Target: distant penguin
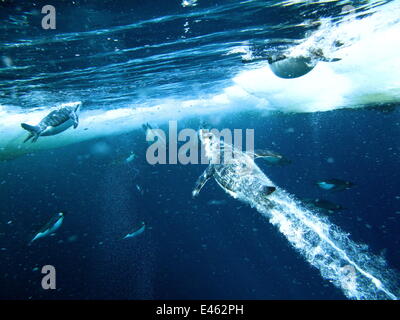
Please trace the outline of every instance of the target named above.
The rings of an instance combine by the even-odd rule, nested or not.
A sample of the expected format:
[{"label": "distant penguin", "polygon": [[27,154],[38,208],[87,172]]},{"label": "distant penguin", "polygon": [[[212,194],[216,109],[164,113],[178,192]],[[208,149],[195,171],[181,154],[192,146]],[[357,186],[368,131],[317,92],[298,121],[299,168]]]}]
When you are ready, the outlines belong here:
[{"label": "distant penguin", "polygon": [[349,189],[355,185],[351,182],[338,179],[327,179],[325,180],[321,180],[316,182],[318,186],[322,189],[330,191],[341,191]]},{"label": "distant penguin", "polygon": [[61,225],[64,219],[64,214],[60,212],[61,213],[58,213],[50,219],[50,221],[43,226],[30,242],[31,243],[36,240],[43,237],[47,236],[55,232]]},{"label": "distant penguin", "polygon": [[272,54],[266,55],[262,54],[258,56],[251,56],[251,59],[244,59],[242,56],[242,63],[251,63],[259,61],[268,61],[271,70],[277,77],[285,79],[292,79],[300,77],[310,72],[316,65],[319,60],[314,58],[301,56],[295,57],[290,57],[282,53],[278,53],[276,54]]},{"label": "distant penguin", "polygon": [[308,56],[302,56],[288,57],[284,55],[273,56],[268,58],[269,65],[272,72],[277,76],[281,78],[288,79],[292,79],[300,77],[305,75],[312,71],[319,61],[330,62],[335,62],[341,60],[336,58],[329,59],[325,57],[321,49],[314,49],[310,51]]},{"label": "distant penguin", "polygon": [[253,156],[255,159],[260,158],[264,159],[269,165],[279,165],[281,166],[286,165],[291,163],[292,162],[282,155],[272,151],[266,150],[255,150],[254,152],[250,152],[249,155]]},{"label": "distant penguin", "polygon": [[272,71],[275,75],[281,78],[287,79],[291,79],[300,77],[308,73],[313,70],[317,63],[310,58],[302,57],[290,57],[271,62],[269,64]]},{"label": "distant penguin", "polygon": [[131,231],[126,235],[125,236],[123,239],[131,238],[135,237],[139,235],[145,231],[146,226],[144,222],[142,222],[141,227],[139,229],[135,229]]},{"label": "distant penguin", "polygon": [[21,127],[29,132],[28,137],[23,141],[26,142],[32,139],[32,142],[36,142],[39,136],[49,136],[58,134],[66,130],[72,126],[76,129],[79,123],[79,119],[78,115],[81,106],[81,102],[70,103],[64,104],[55,110],[49,113],[46,117],[42,119],[38,125],[34,126],[24,123],[21,124]]},{"label": "distant penguin", "polygon": [[345,208],[340,205],[324,199],[316,198],[318,199],[302,199],[303,203],[309,206],[318,208],[323,209],[330,213],[334,213],[334,212],[343,210]]}]

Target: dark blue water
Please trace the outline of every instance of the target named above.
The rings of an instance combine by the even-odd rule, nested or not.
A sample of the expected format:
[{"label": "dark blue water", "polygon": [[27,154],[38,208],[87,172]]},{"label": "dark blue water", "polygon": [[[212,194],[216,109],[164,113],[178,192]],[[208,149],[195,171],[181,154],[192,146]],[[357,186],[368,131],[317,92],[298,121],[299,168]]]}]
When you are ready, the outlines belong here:
[{"label": "dark blue water", "polygon": [[[2,103],[28,108],[79,100],[85,101],[85,108],[115,108],[134,103],[144,103],[154,99],[192,97],[203,93],[219,92],[220,87],[230,83],[230,79],[244,68],[238,55],[227,55],[230,49],[247,44],[257,50],[267,50],[289,45],[317,29],[319,18],[330,17],[335,21],[340,15],[343,5],[335,3],[316,3],[285,6],[278,1],[201,0],[195,7],[183,7],[180,0],[170,1],[126,0],[85,0],[63,1],[56,4],[56,30],[43,30],[41,26],[41,9],[48,1],[1,2],[0,7],[0,18],[4,22],[0,29],[1,56],[11,59],[9,63],[1,61],[0,84]],[[365,8],[364,1],[352,1],[352,5],[361,13]]]},{"label": "dark blue water", "polygon": [[[148,165],[144,156],[147,146],[143,132],[138,130],[132,133],[24,156],[13,161],[0,163],[1,190],[0,214],[1,282],[0,298],[65,299],[290,299],[344,299],[343,293],[326,281],[290,246],[285,238],[256,211],[230,197],[213,181],[208,182],[196,200],[190,196],[195,181],[204,169],[205,165]],[[267,148],[282,153],[292,161],[290,165],[271,167],[260,159],[256,162],[275,183],[300,198],[323,197],[345,207],[343,211],[329,214],[331,221],[350,234],[356,242],[367,243],[372,253],[385,255],[391,267],[398,269],[400,182],[398,166],[400,123],[398,109],[390,113],[367,110],[290,115],[277,115],[261,118],[256,114],[247,113],[226,118],[217,128],[255,128],[256,148]],[[38,230],[55,212],[66,212],[64,223],[55,236],[40,239],[29,246],[28,242]],[[334,177],[352,181],[357,185],[352,189],[337,193],[327,193],[314,186],[315,180]],[[47,264],[55,265],[57,272],[57,290],[44,291],[40,285],[40,268]],[[135,238],[121,240],[132,228],[139,227],[143,220],[146,224],[146,231]],[[120,161],[132,151],[139,156],[127,164]],[[199,120],[178,123],[183,127],[198,128]],[[96,146],[102,146],[103,152],[92,152]],[[209,204],[211,200],[221,200],[218,205]]]}]

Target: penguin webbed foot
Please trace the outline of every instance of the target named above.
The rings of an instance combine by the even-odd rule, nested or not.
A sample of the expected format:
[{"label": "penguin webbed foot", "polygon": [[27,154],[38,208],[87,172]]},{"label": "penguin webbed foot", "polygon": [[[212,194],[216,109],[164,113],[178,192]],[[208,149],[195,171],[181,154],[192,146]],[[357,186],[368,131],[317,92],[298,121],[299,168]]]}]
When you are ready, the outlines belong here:
[{"label": "penguin webbed foot", "polygon": [[22,142],[25,143],[30,140],[33,136],[32,134],[29,134],[25,140]]},{"label": "penguin webbed foot", "polygon": [[77,117],[73,119],[73,128],[76,129],[78,127],[79,123],[79,119]]},{"label": "penguin webbed foot", "polygon": [[36,142],[38,140],[39,136],[40,135],[35,135],[31,134],[22,142],[25,143],[29,141],[32,143]]}]

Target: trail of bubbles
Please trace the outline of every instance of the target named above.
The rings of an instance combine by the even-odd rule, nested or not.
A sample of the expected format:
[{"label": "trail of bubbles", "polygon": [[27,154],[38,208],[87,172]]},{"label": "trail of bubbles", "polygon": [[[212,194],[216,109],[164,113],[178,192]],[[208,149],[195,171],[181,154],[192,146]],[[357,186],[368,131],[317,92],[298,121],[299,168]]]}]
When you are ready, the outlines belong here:
[{"label": "trail of bubbles", "polygon": [[196,196],[207,181],[212,177],[231,196],[249,204],[267,218],[288,240],[291,245],[313,266],[319,270],[323,278],[328,280],[341,289],[346,297],[353,299],[362,299],[373,300],[388,299],[397,300],[400,293],[398,285],[398,276],[395,271],[389,269],[385,260],[382,256],[375,256],[369,252],[367,246],[358,244],[350,240],[349,236],[325,217],[319,215],[306,208],[297,200],[281,188],[275,186],[273,182],[264,174],[254,161],[254,153],[244,152],[221,140],[220,136],[205,129],[200,129],[199,134],[206,156],[210,162],[209,166],[197,181],[192,194]]},{"label": "trail of bubbles", "polygon": [[277,226],[280,232],[287,238],[290,243],[308,262],[319,270],[323,278],[327,279],[344,292],[346,297],[353,299],[390,299],[397,300],[396,275],[392,270],[388,269],[386,262],[382,257],[375,256],[368,252],[367,246],[358,244],[349,239],[348,235],[324,218],[318,216],[306,209],[283,190],[278,188],[266,201],[254,194],[247,195],[247,199],[241,199],[248,202],[267,218],[273,225]]}]

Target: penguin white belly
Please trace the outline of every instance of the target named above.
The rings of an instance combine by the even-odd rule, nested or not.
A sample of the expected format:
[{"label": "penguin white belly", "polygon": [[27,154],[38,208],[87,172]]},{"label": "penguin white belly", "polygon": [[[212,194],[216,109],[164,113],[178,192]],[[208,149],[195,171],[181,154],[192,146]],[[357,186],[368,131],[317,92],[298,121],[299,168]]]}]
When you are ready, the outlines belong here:
[{"label": "penguin white belly", "polygon": [[330,190],[336,186],[333,184],[331,184],[323,182],[322,183],[318,183],[318,184],[321,188],[326,190]]},{"label": "penguin white belly", "polygon": [[52,234],[53,233],[57,230],[58,230],[62,223],[64,218],[62,217],[60,218],[59,218],[55,224],[49,229],[48,228],[48,233],[45,235],[49,234]]},{"label": "penguin white belly", "polygon": [[42,231],[36,234],[34,238],[31,241],[31,243],[36,240],[47,236],[53,233],[57,230],[59,229],[59,228],[62,224],[64,218],[62,217],[61,217],[51,226],[49,228]]},{"label": "penguin white belly", "polygon": [[71,118],[60,125],[55,127],[51,126],[50,126],[39,135],[42,136],[49,136],[56,135],[66,130],[72,126],[74,124]]}]

